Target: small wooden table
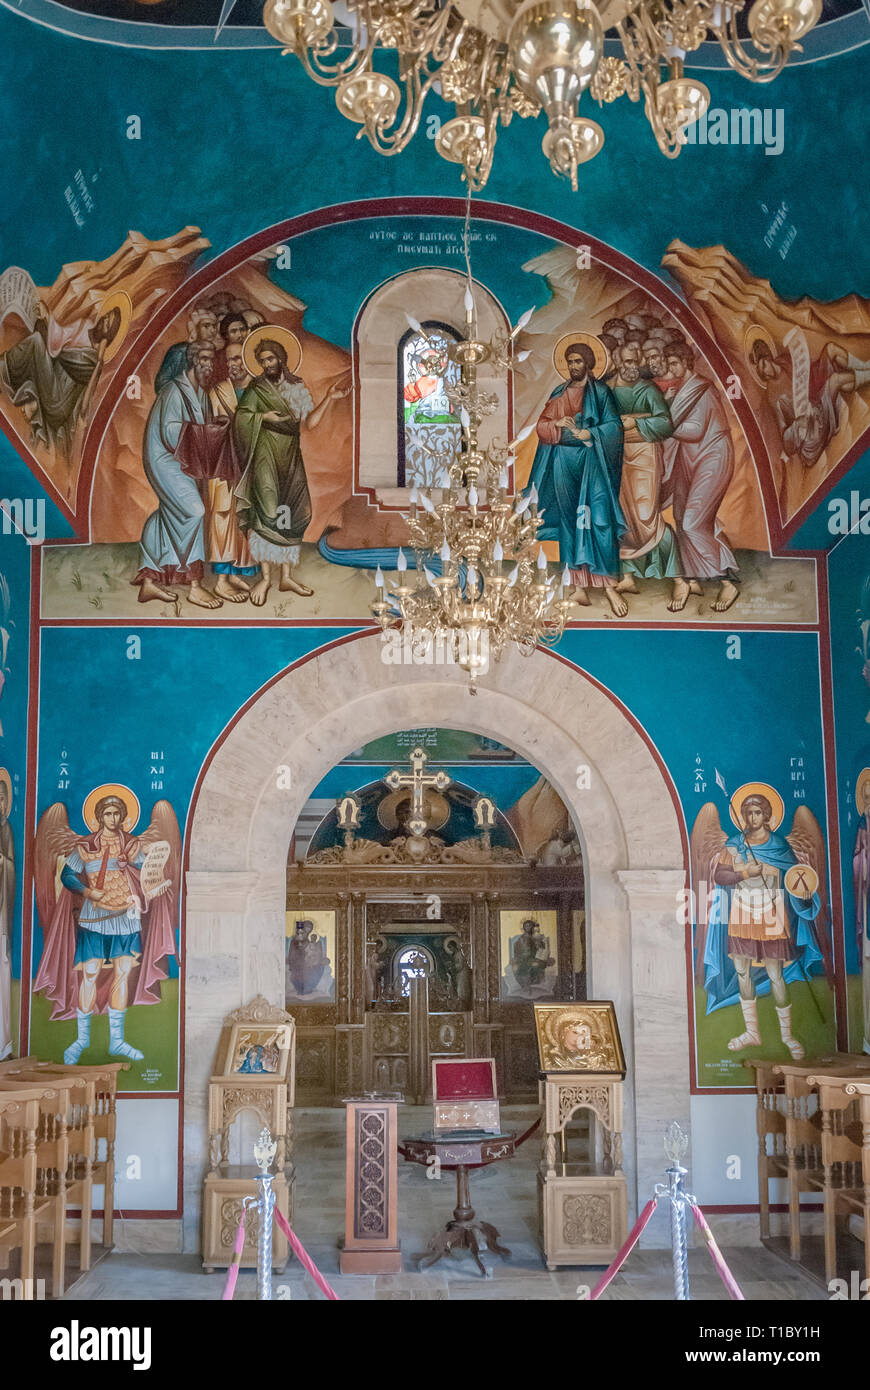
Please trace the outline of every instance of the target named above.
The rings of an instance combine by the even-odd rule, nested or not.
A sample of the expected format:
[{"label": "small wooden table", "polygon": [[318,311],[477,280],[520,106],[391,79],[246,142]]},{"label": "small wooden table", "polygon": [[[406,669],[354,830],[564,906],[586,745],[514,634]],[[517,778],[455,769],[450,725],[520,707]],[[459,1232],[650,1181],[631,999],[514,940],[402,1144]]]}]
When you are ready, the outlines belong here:
[{"label": "small wooden table", "polygon": [[454,1249],[469,1249],[483,1276],[488,1274],[480,1256],[481,1241],[491,1251],[509,1258],[511,1252],[500,1244],[499,1232],[492,1224],[478,1219],[470,1203],[468,1170],[514,1156],[515,1134],[488,1134],[482,1131],[429,1132],[402,1144],[405,1160],[429,1167],[435,1159],[440,1168],[457,1172],[457,1204],[451,1221],[430,1240],[420,1262],[420,1268],[424,1269]]}]

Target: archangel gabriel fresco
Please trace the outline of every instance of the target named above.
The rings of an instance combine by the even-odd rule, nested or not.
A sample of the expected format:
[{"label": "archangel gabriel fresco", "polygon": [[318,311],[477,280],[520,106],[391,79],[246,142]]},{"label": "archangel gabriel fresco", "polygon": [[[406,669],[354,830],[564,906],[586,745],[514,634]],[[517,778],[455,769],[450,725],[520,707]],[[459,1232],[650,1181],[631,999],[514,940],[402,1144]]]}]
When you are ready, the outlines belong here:
[{"label": "archangel gabriel fresco", "polygon": [[[66,268],[51,291],[39,291],[15,266],[1,279],[0,410],[69,499],[75,491],[87,439],[90,547],[51,547],[45,558],[44,599],[50,617],[127,617],[144,607],[149,616],[220,621],[240,614],[273,619],[367,616],[373,569],[393,565],[407,537],[403,517],[413,484],[437,485],[437,458],[457,432],[453,346],[463,332],[462,275],[448,254],[397,258],[395,245],[377,237],[396,220],[385,217],[325,226],[249,258],[186,297],[182,283],[205,240],[194,227],[156,244],[131,235],[115,258]],[[610,252],[582,261],[576,249],[532,230],[490,222],[478,258],[477,292],[487,331],[497,337],[532,303],[511,381],[492,382],[496,411],[484,428],[504,441],[529,424],[533,432],[517,450],[513,483],[539,491],[548,559],[572,572],[577,618],[728,622],[728,612],[779,621],[815,621],[812,567],[797,558],[770,559],[768,498],[778,527],[816,490],[870,423],[869,306],[854,296],[839,306],[789,305],[721,251],[672,245],[664,260],[687,300]],[[173,292],[180,308],[158,335],[140,332]],[[121,343],[144,343],[134,371],[127,353],[123,384],[112,378]],[[86,434],[97,403],[112,400],[98,440]],[[716,297],[709,285],[714,270],[732,290]],[[455,219],[432,217],[420,224],[451,228]],[[330,275],[339,253],[347,274]]]},{"label": "archangel gabriel fresco", "polygon": [[700,1084],[734,1084],[739,1063],[747,1057],[780,1055],[795,1060],[818,1055],[833,1044],[833,968],[826,883],[826,852],[821,828],[811,809],[802,803],[795,808],[790,831],[784,833],[785,805],[777,789],[762,782],[746,783],[729,796],[719,773],[716,779],[735,830],[730,836],[722,826],[719,803],[710,800],[699,809],[691,834],[697,1039]]}]

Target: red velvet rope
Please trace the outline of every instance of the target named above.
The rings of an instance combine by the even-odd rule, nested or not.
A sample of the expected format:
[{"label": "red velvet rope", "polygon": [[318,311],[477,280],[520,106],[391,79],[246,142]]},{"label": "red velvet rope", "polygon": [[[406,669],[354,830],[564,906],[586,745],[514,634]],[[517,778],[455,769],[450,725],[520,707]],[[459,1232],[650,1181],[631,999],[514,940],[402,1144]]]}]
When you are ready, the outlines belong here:
[{"label": "red velvet rope", "polygon": [[633,1249],[657,1207],[657,1198],[653,1197],[645,1205],[627,1240],[618,1253],[614,1261],[593,1289],[590,1295],[590,1301],[597,1300],[615,1276]]}]

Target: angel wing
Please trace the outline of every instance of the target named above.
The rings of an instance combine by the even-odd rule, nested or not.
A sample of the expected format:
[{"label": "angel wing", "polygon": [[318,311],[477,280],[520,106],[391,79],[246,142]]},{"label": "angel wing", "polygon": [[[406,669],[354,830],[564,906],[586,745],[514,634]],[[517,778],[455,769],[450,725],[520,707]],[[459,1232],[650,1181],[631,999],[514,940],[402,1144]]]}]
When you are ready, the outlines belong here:
[{"label": "angel wing", "polygon": [[728,838],[720,823],[718,807],[715,802],[709,801],[701,807],[695,820],[691,835],[690,850],[692,885],[696,907],[695,915],[695,977],[698,984],[703,984],[704,968],[704,956],[706,941],[708,896],[713,885],[713,872],[717,861]]},{"label": "angel wing", "polygon": [[51,805],[40,818],[35,836],[35,890],[39,920],[43,930],[47,930],[60,893],[60,881],[59,872],[62,862],[72,851],[81,838],[69,826],[66,806],[58,802]]},{"label": "angel wing", "polygon": [[180,891],[181,864],[182,858],[180,830],[173,808],[167,800],[161,799],[154,806],[149,827],[137,838],[146,858],[141,871],[143,886],[149,898],[167,894],[170,900],[170,914],[173,921],[177,920]]},{"label": "angel wing", "polygon": [[795,810],[791,832],[785,837],[799,862],[807,864],[814,869],[818,877],[818,892],[821,904],[816,926],[816,936],[823,958],[826,976],[833,989],[835,977],[830,938],[830,920],[827,897],[827,868],[825,843],[818,821],[807,805],[799,804]]},{"label": "angel wing", "polygon": [[155,801],[149,827],[136,837],[146,856],[158,844],[168,845],[170,852],[165,860],[165,877],[177,896],[181,885],[181,833],[175,813],[169,801]]}]

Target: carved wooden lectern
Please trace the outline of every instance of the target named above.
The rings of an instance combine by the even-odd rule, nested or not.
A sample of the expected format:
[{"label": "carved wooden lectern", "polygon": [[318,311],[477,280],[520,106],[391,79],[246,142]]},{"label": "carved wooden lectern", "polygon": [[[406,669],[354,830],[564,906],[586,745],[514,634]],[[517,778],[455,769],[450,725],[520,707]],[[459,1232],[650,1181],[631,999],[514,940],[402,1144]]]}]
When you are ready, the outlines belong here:
[{"label": "carved wooden lectern", "polygon": [[402,1259],[398,1237],[397,1204],[397,1103],[401,1096],[371,1097],[347,1099],[346,1160],[346,1216],[345,1241],[340,1260],[342,1274],[384,1274],[402,1272]]}]

